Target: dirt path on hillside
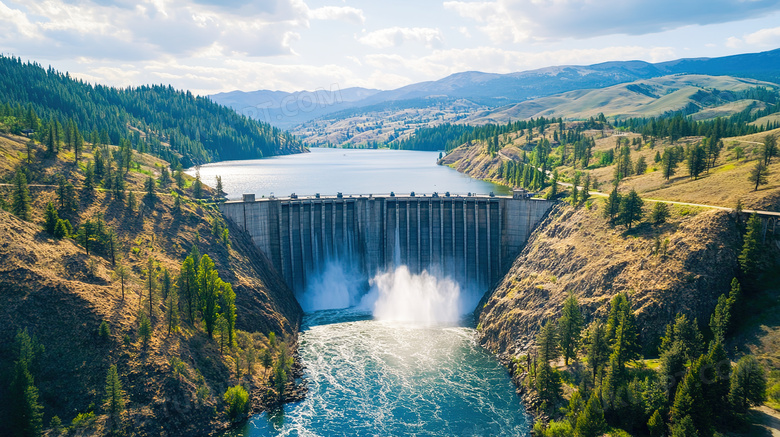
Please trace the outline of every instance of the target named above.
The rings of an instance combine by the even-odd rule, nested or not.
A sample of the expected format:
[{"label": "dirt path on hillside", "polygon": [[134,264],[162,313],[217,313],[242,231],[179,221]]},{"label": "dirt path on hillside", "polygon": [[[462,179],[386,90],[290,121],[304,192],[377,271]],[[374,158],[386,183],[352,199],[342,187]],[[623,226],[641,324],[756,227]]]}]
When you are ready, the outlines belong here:
[{"label": "dirt path on hillside", "polygon": [[[705,204],[701,204],[657,199],[642,197],[643,200],[653,202],[661,202],[678,205],[698,207],[722,210],[727,211],[734,211],[734,208],[725,207]],[[757,210],[743,209],[742,212],[748,214],[756,213],[759,214],[776,216],[780,217],[780,212]],[[610,194],[596,191],[590,191],[588,194],[601,197],[608,197]],[[558,182],[559,185],[571,188],[573,184],[564,182]],[[583,189],[580,185],[579,189]]]}]

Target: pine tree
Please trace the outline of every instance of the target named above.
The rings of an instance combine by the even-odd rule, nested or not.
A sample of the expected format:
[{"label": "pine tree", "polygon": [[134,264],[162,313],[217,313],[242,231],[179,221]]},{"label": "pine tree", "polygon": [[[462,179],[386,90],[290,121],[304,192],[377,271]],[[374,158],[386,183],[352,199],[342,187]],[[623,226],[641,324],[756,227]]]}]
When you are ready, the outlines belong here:
[{"label": "pine tree", "polygon": [[549,320],[542,326],[536,338],[538,357],[539,361],[547,363],[557,358],[560,354],[558,347],[557,330],[553,321]]},{"label": "pine tree", "polygon": [[604,218],[608,218],[611,224],[615,222],[619,212],[621,203],[621,196],[618,192],[616,185],[606,200],[603,213]]},{"label": "pine tree", "polygon": [[590,173],[586,172],[583,185],[582,190],[579,196],[580,200],[580,203],[584,203],[590,198],[591,178]]},{"label": "pine tree", "polygon": [[637,160],[635,164],[635,174],[640,175],[644,174],[645,173],[647,169],[647,165],[646,160],[644,156],[640,156]]},{"label": "pine tree", "polygon": [[221,282],[211,260],[208,255],[203,255],[199,264],[198,275],[198,291],[200,299],[200,310],[209,338],[213,338],[213,333],[219,309],[218,305],[221,288]]},{"label": "pine tree", "polygon": [[72,227],[70,224],[69,220],[65,219],[59,219],[55,227],[53,235],[56,239],[60,239],[70,237],[73,231]]},{"label": "pine tree", "polygon": [[151,175],[146,180],[144,185],[146,193],[145,197],[149,204],[153,205],[156,200],[155,186],[155,182]]},{"label": "pine tree", "polygon": [[77,126],[76,128],[73,148],[74,150],[74,157],[77,164],[82,155],[84,147],[84,139],[81,133],[79,132]]},{"label": "pine tree", "polygon": [[104,319],[99,326],[98,333],[99,338],[104,342],[109,340],[111,335],[110,328],[107,322]]},{"label": "pine tree", "polygon": [[191,324],[194,320],[194,308],[196,307],[197,285],[197,274],[192,255],[187,256],[182,264],[179,280],[179,289],[182,290],[186,304],[188,319]]},{"label": "pine tree", "polygon": [[769,170],[762,160],[758,160],[755,166],[751,169],[748,177],[748,181],[754,184],[754,191],[757,191],[760,185],[764,185],[768,183]]},{"label": "pine tree", "polygon": [[722,344],[725,342],[725,337],[728,327],[731,315],[731,304],[725,294],[722,294],[718,299],[716,307],[710,318],[710,323],[709,325],[715,342]]},{"label": "pine tree", "polygon": [[771,158],[777,154],[777,142],[775,137],[771,135],[765,135],[763,143],[764,143],[762,151],[764,163],[767,167],[771,162]]},{"label": "pine tree", "polygon": [[31,165],[32,161],[34,158],[34,150],[35,144],[34,140],[28,140],[26,144],[26,161],[28,166]]},{"label": "pine tree", "polygon": [[577,419],[576,428],[577,435],[583,437],[595,437],[600,436],[607,426],[604,416],[604,412],[597,391],[594,390],[589,399],[584,410]]},{"label": "pine tree", "polygon": [[688,157],[687,164],[689,172],[690,179],[698,179],[698,176],[705,170],[706,164],[706,157],[704,148],[699,145],[691,148],[688,152]]},{"label": "pine tree", "polygon": [[678,423],[674,424],[671,428],[671,437],[699,437],[699,434],[691,417],[689,416],[684,416]]},{"label": "pine tree", "polygon": [[558,321],[558,334],[561,352],[564,358],[565,365],[568,366],[570,359],[576,358],[582,329],[584,322],[577,300],[572,292],[564,303],[560,319]]},{"label": "pine tree", "polygon": [[662,175],[667,181],[675,174],[677,165],[677,157],[672,148],[668,148],[664,150],[663,155],[661,159],[662,165]]},{"label": "pine tree", "polygon": [[610,350],[605,327],[602,323],[598,322],[591,326],[588,339],[588,348],[587,355],[588,363],[592,369],[593,380],[594,386],[596,383],[596,378],[599,371],[609,359]]},{"label": "pine tree", "polygon": [[171,288],[167,296],[166,303],[166,316],[168,327],[168,334],[174,332],[178,329],[179,321],[178,298],[178,294],[175,288]]},{"label": "pine tree", "polygon": [[173,208],[173,212],[177,215],[181,213],[181,198],[179,195],[175,195],[174,205]]},{"label": "pine tree", "polygon": [[721,343],[714,341],[710,343],[710,349],[707,358],[709,366],[702,370],[703,374],[703,378],[707,383],[705,386],[705,398],[710,410],[716,413],[730,410],[729,400],[731,364]]},{"label": "pine tree", "polygon": [[220,308],[223,318],[225,319],[228,336],[228,342],[231,347],[234,345],[235,339],[236,308],[235,303],[236,295],[232,288],[231,284],[225,282],[221,282],[222,289],[220,293]]},{"label": "pine tree", "polygon": [[88,161],[85,171],[85,175],[84,180],[82,186],[82,193],[83,197],[87,199],[91,199],[94,197],[95,187],[95,180],[94,169],[92,163]]},{"label": "pine tree", "polygon": [[14,365],[13,376],[10,387],[8,399],[13,400],[10,404],[11,420],[11,427],[14,435],[28,437],[26,436],[42,436],[43,420],[43,408],[39,402],[39,395],[38,390],[34,384],[33,377],[28,368],[28,362],[23,359],[19,359]]},{"label": "pine tree", "polygon": [[679,342],[686,359],[693,361],[703,353],[702,349],[704,342],[703,336],[698,328],[698,323],[696,319],[692,321],[684,314],[677,313],[674,324],[667,325],[665,334],[661,341],[661,345],[658,352],[662,354],[667,350],[675,343]]},{"label": "pine tree", "polygon": [[677,342],[660,354],[660,373],[668,383],[669,397],[676,392],[677,383],[685,374],[687,358],[681,342]]},{"label": "pine tree", "polygon": [[766,389],[767,383],[764,369],[755,357],[751,355],[746,355],[739,360],[733,370],[731,380],[729,397],[733,407],[739,412],[747,412],[750,407],[759,405],[765,401],[766,397]]},{"label": "pine tree", "polygon": [[670,216],[670,212],[668,204],[663,202],[655,202],[652,209],[651,214],[651,222],[656,225],[664,223]]},{"label": "pine tree", "polygon": [[12,206],[12,213],[23,220],[29,220],[30,218],[31,201],[27,184],[27,179],[25,175],[22,171],[17,171],[14,181],[14,186]]},{"label": "pine tree", "polygon": [[125,407],[124,394],[118,374],[116,365],[111,365],[107,373],[105,391],[104,405],[109,416],[112,421],[112,427],[115,426],[117,421],[119,421]]},{"label": "pine tree", "polygon": [[570,202],[573,207],[579,204],[579,185],[581,176],[580,172],[576,172],[574,176],[572,185],[571,190],[572,190],[571,195]]},{"label": "pine tree", "polygon": [[215,331],[219,334],[220,338],[220,353],[222,356],[224,348],[228,343],[227,339],[228,333],[227,322],[221,314],[217,314],[215,322]]},{"label": "pine tree", "polygon": [[150,322],[148,318],[145,313],[140,313],[140,322],[138,330],[138,334],[142,341],[144,345],[147,345],[151,338],[152,330]]},{"label": "pine tree", "polygon": [[192,185],[192,192],[193,196],[197,199],[201,198],[203,194],[203,188],[201,180],[199,171],[197,171],[196,174],[196,178]]},{"label": "pine tree", "polygon": [[621,224],[626,225],[627,229],[630,230],[634,222],[640,221],[643,214],[643,202],[642,200],[633,188],[630,193],[621,201],[618,216],[618,223]]},{"label": "pine tree", "polygon": [[561,397],[562,393],[560,377],[558,373],[552,368],[548,362],[541,360],[537,364],[535,383],[535,387],[540,398],[549,405]]},{"label": "pine tree", "polygon": [[127,207],[128,209],[131,213],[135,211],[136,207],[136,199],[134,191],[129,191],[127,198]]},{"label": "pine tree", "polygon": [[122,300],[124,300],[125,296],[125,281],[129,276],[130,271],[124,264],[120,263],[115,269],[115,273],[116,277],[120,280]]},{"label": "pine tree", "polygon": [[663,437],[665,434],[665,429],[666,427],[660,410],[655,410],[655,411],[649,420],[647,425],[651,437]]},{"label": "pine tree", "polygon": [[223,189],[222,180],[221,176],[216,176],[216,195],[219,199],[223,198],[226,194]]},{"label": "pine tree", "polygon": [[54,233],[57,223],[60,219],[57,211],[54,206],[52,202],[47,202],[47,209],[44,215],[44,230],[51,235],[54,235]]},{"label": "pine tree", "polygon": [[155,275],[155,261],[153,257],[149,256],[147,260],[147,266],[146,273],[147,277],[145,282],[148,293],[149,303],[149,317],[150,321],[153,320],[153,313],[154,291],[156,286]]},{"label": "pine tree", "polygon": [[697,430],[704,436],[711,436],[713,421],[712,412],[705,393],[706,387],[704,381],[706,380],[702,372],[711,367],[706,355],[703,355],[692,362],[691,367],[683,379],[678,386],[677,391],[671,412],[671,419],[673,423],[679,423],[684,417],[689,416],[692,420]]},{"label": "pine tree", "polygon": [[762,245],[760,241],[761,235],[761,227],[762,223],[760,218],[754,212],[747,223],[747,230],[743,240],[743,247],[738,259],[743,272],[747,277],[752,278],[759,272],[759,263],[762,252]]}]

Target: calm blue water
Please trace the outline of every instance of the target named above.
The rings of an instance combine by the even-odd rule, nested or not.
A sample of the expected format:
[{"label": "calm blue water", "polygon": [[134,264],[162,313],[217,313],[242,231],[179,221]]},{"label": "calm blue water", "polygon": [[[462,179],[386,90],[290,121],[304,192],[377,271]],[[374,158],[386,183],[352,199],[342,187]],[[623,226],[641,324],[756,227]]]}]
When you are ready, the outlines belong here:
[{"label": "calm blue water", "polygon": [[[471,314],[475,300],[472,291],[462,291],[450,282],[427,275],[411,275],[402,268],[356,282],[373,284],[370,290],[350,290],[358,295],[342,300],[346,282],[355,282],[337,268],[336,275],[324,273],[316,282],[319,289],[305,291],[317,299],[300,296],[308,309],[300,337],[300,352],[310,390],[305,400],[284,406],[282,411],[255,416],[241,429],[231,432],[227,436],[514,436],[529,435],[530,421],[505,369],[476,344],[476,333],[468,319],[453,327],[452,307]],[[313,149],[312,153],[261,160],[228,162],[205,165],[200,168],[202,180],[213,187],[215,175],[220,175],[229,198],[237,199],[244,193],[284,196],[294,192],[298,194],[361,194],[398,192],[506,193],[506,188],[472,179],[446,167],[436,166],[437,152]],[[333,308],[333,302],[358,302],[360,307],[322,310],[317,308]],[[451,305],[432,304],[443,299]]]},{"label": "calm blue water", "polygon": [[[346,194],[387,194],[392,191],[398,193],[443,193],[464,194],[471,193],[486,194],[492,191],[496,194],[509,194],[510,190],[506,187],[473,179],[445,166],[436,165],[438,152],[312,148],[311,153],[282,156],[259,160],[231,161],[209,164],[200,167],[201,178],[207,185],[215,186],[215,177],[221,175],[224,189],[230,199],[240,199],[243,193],[254,193],[258,198],[272,194],[281,197],[294,193],[301,195],[311,195],[318,193],[325,195]],[[186,173],[194,175],[197,169],[190,169]]]}]

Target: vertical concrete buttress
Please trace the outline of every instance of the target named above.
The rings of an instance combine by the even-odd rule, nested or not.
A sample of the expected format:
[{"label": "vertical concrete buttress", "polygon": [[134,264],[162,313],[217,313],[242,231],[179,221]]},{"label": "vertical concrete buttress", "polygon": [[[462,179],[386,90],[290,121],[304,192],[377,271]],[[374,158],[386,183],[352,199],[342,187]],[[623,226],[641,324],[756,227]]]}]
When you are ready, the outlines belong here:
[{"label": "vertical concrete buttress", "polygon": [[509,268],[536,225],[551,208],[553,202],[520,198],[476,196],[462,197],[400,196],[296,198],[277,198],[243,202],[235,201],[223,203],[221,208],[226,217],[250,234],[256,246],[266,254],[291,287],[299,291],[305,289],[308,275],[321,271],[329,260],[352,263],[369,276],[393,266],[395,256],[414,273],[429,270],[451,277],[464,285],[474,285],[486,288],[496,282]]}]

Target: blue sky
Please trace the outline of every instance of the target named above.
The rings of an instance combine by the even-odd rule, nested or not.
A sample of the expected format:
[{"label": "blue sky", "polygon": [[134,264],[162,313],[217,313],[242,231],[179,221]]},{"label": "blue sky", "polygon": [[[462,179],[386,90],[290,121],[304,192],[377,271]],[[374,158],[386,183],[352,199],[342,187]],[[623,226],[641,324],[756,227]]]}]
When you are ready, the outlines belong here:
[{"label": "blue sky", "polygon": [[361,87],[390,89],[420,81],[435,80],[456,72],[472,70],[502,73],[566,64],[587,64],[615,60],[663,61],[684,57],[710,57],[780,48],[780,0],[652,0],[510,0],[454,1],[402,0],[376,2],[341,0],[48,0],[28,1],[0,0],[0,51],[67,71],[85,80],[118,86],[163,83],[202,94],[234,90],[276,89],[285,91]]}]

